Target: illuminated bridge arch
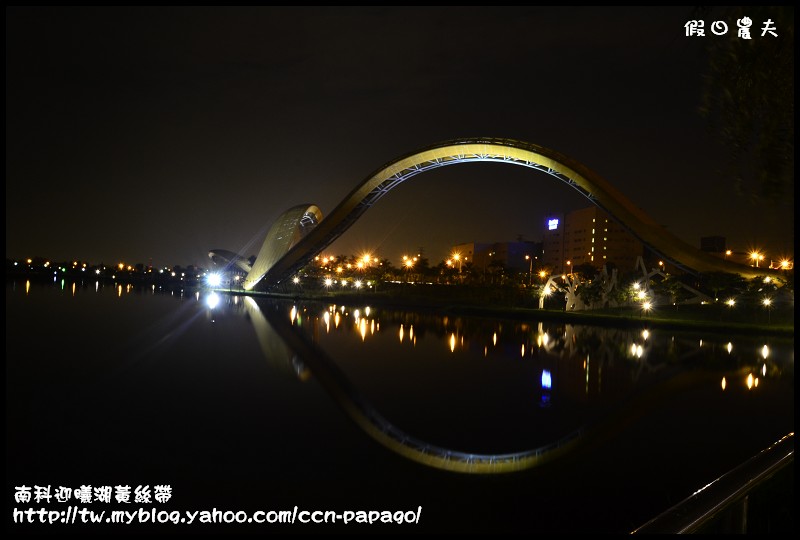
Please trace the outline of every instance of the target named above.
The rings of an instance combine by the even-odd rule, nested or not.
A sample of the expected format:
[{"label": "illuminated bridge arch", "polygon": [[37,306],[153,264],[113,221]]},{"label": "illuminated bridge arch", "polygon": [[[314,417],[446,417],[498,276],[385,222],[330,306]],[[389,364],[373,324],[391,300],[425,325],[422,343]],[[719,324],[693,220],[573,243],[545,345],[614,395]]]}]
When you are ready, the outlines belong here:
[{"label": "illuminated bridge arch", "polygon": [[448,141],[430,146],[398,158],[375,171],[349,193],[341,203],[311,231],[270,267],[264,276],[266,288],[277,285],[309,263],[312,258],[332,243],[343,233],[368,209],[392,189],[416,175],[442,166],[480,161],[506,163],[528,167],[549,174],[575,189],[610,216],[648,247],[676,266],[691,272],[733,272],[749,278],[761,275],[777,274],[773,271],[753,268],[714,257],[688,244],[668,232],[605,180],[582,164],[555,151],[530,143],[510,139],[473,138]]}]

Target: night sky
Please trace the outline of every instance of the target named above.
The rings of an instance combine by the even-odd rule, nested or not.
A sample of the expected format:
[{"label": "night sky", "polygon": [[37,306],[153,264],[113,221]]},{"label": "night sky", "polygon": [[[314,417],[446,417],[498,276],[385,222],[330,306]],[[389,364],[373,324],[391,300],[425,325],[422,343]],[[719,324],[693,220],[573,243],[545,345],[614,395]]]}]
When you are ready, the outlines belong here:
[{"label": "night sky", "polygon": [[[725,164],[725,151],[712,137],[698,111],[707,64],[704,48],[711,39],[737,39],[735,33],[725,36],[685,37],[685,23],[692,18],[692,7],[649,8],[455,7],[282,8],[254,7],[6,8],[6,257],[33,257],[111,263],[209,266],[208,250],[220,248],[255,255],[270,224],[287,208],[302,203],[317,204],[326,216],[355,186],[382,165],[406,153],[445,140],[466,137],[513,138],[541,145],[576,159],[605,178],[670,231],[698,248],[701,236],[724,235],[731,250],[765,249],[769,258],[793,254],[793,195],[776,204],[753,203],[736,193],[730,180],[716,174]],[[356,254],[368,250],[397,264],[403,254],[422,250],[434,264],[446,257],[452,244],[541,239],[547,214],[585,208],[590,202],[547,174],[503,164],[473,163],[439,169],[417,176],[385,196],[325,253]],[[754,22],[754,46],[763,38]]]}]

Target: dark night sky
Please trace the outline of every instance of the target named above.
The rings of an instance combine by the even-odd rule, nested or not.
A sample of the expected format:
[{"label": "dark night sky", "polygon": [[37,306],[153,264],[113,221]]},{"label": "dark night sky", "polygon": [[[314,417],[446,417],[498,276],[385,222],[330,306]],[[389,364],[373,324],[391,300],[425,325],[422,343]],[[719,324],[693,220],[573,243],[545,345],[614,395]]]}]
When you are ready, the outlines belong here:
[{"label": "dark night sky", "polygon": [[[734,250],[765,247],[769,257],[793,253],[793,197],[781,205],[755,205],[735,193],[731,181],[717,175],[726,155],[711,138],[697,110],[705,67],[704,40],[738,38],[685,37],[684,25],[691,17],[691,7],[353,8],[210,8],[6,8],[6,255],[13,258],[39,255],[56,260],[78,259],[96,263],[208,264],[207,251],[218,247],[255,255],[269,225],[287,208],[302,203],[316,203],[326,215],[361,181],[383,164],[413,150],[448,139],[478,136],[521,139],[564,153],[599,173],[673,233],[699,248],[700,236],[723,235]],[[477,163],[439,169],[416,177],[387,195],[325,253],[354,254],[368,249],[398,264],[401,254],[422,248],[433,263],[445,258],[451,245],[472,241],[540,240],[546,215],[589,206],[579,194],[545,174],[501,164]]]}]

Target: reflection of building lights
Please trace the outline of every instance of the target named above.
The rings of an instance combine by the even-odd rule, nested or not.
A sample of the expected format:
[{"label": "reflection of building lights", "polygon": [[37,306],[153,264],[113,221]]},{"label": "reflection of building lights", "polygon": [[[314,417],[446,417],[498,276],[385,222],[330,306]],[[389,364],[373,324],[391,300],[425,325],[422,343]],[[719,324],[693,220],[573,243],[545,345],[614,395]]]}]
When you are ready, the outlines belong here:
[{"label": "reflection of building lights", "polygon": [[541,377],[541,384],[543,389],[551,389],[552,383],[552,379],[550,371],[543,369]]},{"label": "reflection of building lights", "polygon": [[748,388],[748,389],[752,389],[755,383],[755,380],[752,374],[753,373],[749,373],[746,379],[746,384]]},{"label": "reflection of building lights", "polygon": [[454,332],[451,336],[449,341],[450,347],[451,352],[454,352],[456,341],[455,335]]},{"label": "reflection of building lights", "polygon": [[650,335],[648,330],[646,328],[644,331],[643,329],[642,336],[644,340],[648,339],[649,335]]},{"label": "reflection of building lights", "polygon": [[210,293],[206,299],[206,303],[209,308],[212,309],[216,308],[220,301],[220,296],[216,293]]},{"label": "reflection of building lights", "polygon": [[495,331],[493,334],[493,345],[496,345],[497,341],[497,334]]},{"label": "reflection of building lights", "polygon": [[762,349],[761,354],[762,352],[762,357],[766,360],[769,355],[769,349],[767,345],[765,344]]},{"label": "reflection of building lights", "polygon": [[725,376],[724,378],[723,376],[721,383],[721,387],[723,391],[726,389],[726,385],[727,385]]},{"label": "reflection of building lights", "polygon": [[728,342],[727,347],[726,347],[729,354],[732,352],[732,343],[730,342]]}]

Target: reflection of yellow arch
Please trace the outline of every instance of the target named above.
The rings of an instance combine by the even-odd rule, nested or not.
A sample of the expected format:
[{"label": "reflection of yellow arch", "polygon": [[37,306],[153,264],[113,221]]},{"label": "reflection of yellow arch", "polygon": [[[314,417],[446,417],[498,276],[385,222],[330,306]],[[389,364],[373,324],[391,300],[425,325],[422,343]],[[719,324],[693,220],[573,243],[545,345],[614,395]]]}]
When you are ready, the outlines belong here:
[{"label": "reflection of yellow arch", "polygon": [[[432,467],[453,472],[479,474],[495,474],[516,472],[532,468],[550,461],[572,450],[582,442],[583,437],[597,428],[579,428],[560,439],[541,447],[513,453],[501,454],[488,454],[466,453],[433,445],[407,434],[390,423],[368,402],[362,398],[344,374],[336,365],[302,330],[290,323],[285,311],[265,310],[262,315],[258,303],[247,296],[247,306],[260,342],[279,338],[280,343],[279,356],[286,358],[293,352],[310,369],[301,371],[307,376],[311,374],[364,432],[386,448],[410,460]],[[276,344],[271,344],[271,351],[275,349]]]},{"label": "reflection of yellow arch", "polygon": [[490,161],[515,164],[537,169],[556,177],[576,189],[611,216],[646,245],[678,266],[698,272],[733,272],[748,278],[778,273],[768,270],[760,270],[714,257],[697,249],[669,233],[600,176],[578,162],[549,149],[525,142],[506,139],[479,138],[454,140],[437,144],[399,158],[380,168],[360,184],[312,231],[271,267],[265,277],[268,286],[279,283],[307,264],[310,259],[329,245],[358,219],[363,212],[394,187],[421,172],[447,165],[476,161]]},{"label": "reflection of yellow arch", "polygon": [[[255,323],[258,319],[263,324],[254,324],[257,334],[268,329],[270,339],[278,337],[287,348],[280,349],[283,354],[290,350],[309,368],[300,372],[312,375],[364,432],[384,447],[410,460],[435,468],[452,472],[475,474],[497,474],[518,472],[546,464],[587,444],[600,435],[608,436],[640,417],[645,411],[659,402],[696,385],[708,386],[718,381],[716,373],[693,370],[682,373],[639,394],[627,405],[609,413],[605,419],[596,423],[579,427],[561,438],[541,447],[505,454],[488,454],[468,453],[436,446],[411,436],[390,423],[355,389],[346,376],[304,330],[292,323],[284,310],[265,310],[262,317],[250,319]],[[248,307],[253,313],[260,310],[256,301],[249,298]]]}]

